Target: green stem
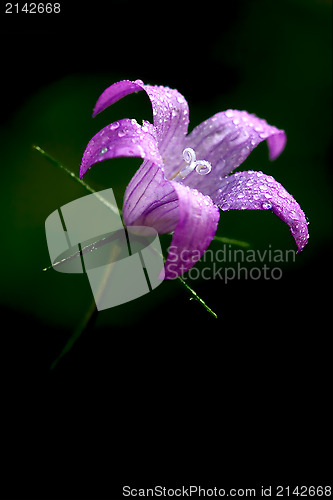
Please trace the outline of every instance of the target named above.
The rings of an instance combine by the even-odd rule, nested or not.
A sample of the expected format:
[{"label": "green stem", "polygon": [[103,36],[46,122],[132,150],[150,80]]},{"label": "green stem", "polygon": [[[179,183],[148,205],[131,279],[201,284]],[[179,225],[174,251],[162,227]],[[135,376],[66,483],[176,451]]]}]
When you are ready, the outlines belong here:
[{"label": "green stem", "polygon": [[250,247],[250,244],[247,242],[242,241],[225,237],[217,236],[215,234],[214,239],[216,241],[218,241],[227,244],[236,245],[242,247]]},{"label": "green stem", "polygon": [[189,285],[179,276],[178,279],[193,296],[192,299],[193,299],[199,302],[206,310],[208,312],[216,319],[217,319],[217,314],[205,303]]},{"label": "green stem", "polygon": [[32,147],[46,158],[53,164],[65,172],[73,179],[82,186],[89,192],[91,193],[95,193],[95,190],[88,185],[72,172],[59,162],[53,157],[47,153],[40,147],[37,145],[33,145]]},{"label": "green stem", "polygon": [[54,360],[50,366],[50,370],[53,370],[57,365],[63,356],[70,351],[74,344],[78,339],[84,331],[91,327],[97,316],[97,310],[94,299],[88,310],[83,318],[77,327],[71,335],[67,341],[64,347],[61,351],[57,358]]},{"label": "green stem", "polygon": [[33,145],[32,147],[50,161],[54,165],[62,170],[85,189],[90,193],[95,195],[98,199],[115,213],[118,215],[121,211],[117,207],[112,204],[92,188],[88,184],[83,181],[71,171],[59,162],[53,157],[47,153],[40,147],[37,145]]}]

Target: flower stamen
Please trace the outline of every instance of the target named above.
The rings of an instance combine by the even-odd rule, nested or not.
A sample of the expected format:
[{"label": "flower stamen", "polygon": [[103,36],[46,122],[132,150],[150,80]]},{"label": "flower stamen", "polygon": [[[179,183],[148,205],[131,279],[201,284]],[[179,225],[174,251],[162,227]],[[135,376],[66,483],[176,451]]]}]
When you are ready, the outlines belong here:
[{"label": "flower stamen", "polygon": [[196,160],[196,155],[195,151],[191,148],[185,148],[183,152],[183,157],[185,161],[188,165],[178,173],[178,174],[175,178],[176,180],[183,179],[191,173],[195,169],[199,175],[205,175],[211,172],[212,167],[211,163],[205,160]]}]

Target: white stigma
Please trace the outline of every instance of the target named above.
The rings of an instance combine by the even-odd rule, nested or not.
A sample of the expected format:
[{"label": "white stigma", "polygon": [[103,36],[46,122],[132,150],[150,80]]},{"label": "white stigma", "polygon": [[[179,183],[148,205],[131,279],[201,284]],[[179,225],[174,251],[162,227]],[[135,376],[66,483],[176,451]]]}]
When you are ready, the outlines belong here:
[{"label": "white stigma", "polygon": [[188,165],[183,169],[179,173],[175,179],[182,179],[184,178],[195,169],[198,174],[202,175],[206,175],[210,172],[212,168],[211,163],[205,160],[196,160],[196,155],[195,151],[191,148],[185,148],[183,152],[183,157],[185,161]]}]

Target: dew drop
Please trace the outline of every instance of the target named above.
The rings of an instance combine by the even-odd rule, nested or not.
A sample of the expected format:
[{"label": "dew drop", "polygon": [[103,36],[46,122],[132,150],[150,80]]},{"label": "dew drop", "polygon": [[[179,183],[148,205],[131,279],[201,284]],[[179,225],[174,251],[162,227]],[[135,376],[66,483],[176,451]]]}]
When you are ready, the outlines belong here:
[{"label": "dew drop", "polygon": [[99,155],[102,155],[106,153],[108,149],[105,147],[100,151]]},{"label": "dew drop", "polygon": [[221,158],[218,163],[218,165],[219,169],[223,169],[226,163],[225,159],[223,159]]},{"label": "dew drop", "polygon": [[282,198],[287,198],[287,192],[284,190],[282,190],[278,192],[278,195]]},{"label": "dew drop", "polygon": [[119,122],[115,122],[110,125],[110,130],[115,130],[119,128]]},{"label": "dew drop", "polygon": [[[245,140],[248,139],[249,139],[250,136],[248,132],[244,127],[242,130],[241,128],[241,138]],[[245,145],[245,149],[248,150],[249,148],[248,144],[246,147]]]},{"label": "dew drop", "polygon": [[272,205],[271,203],[267,201],[268,202],[263,202],[262,204],[262,208],[266,210],[272,209]]},{"label": "dew drop", "polygon": [[[246,147],[245,147],[241,149],[240,154],[243,160],[244,159],[245,159],[249,152],[248,148]],[[242,135],[244,135],[243,133]]]},{"label": "dew drop", "polygon": [[226,211],[230,209],[231,204],[228,202],[224,202],[223,205],[220,206],[221,210]]},{"label": "dew drop", "polygon": [[291,210],[289,213],[290,218],[294,220],[297,220],[298,219],[298,215],[295,211]]},{"label": "dew drop", "polygon": [[141,157],[144,158],[145,158],[146,155],[144,149],[143,150],[142,146],[138,145],[137,147],[139,151]]},{"label": "dew drop", "polygon": [[118,132],[118,137],[120,137],[120,138],[125,136],[127,132],[125,129],[123,129]]}]

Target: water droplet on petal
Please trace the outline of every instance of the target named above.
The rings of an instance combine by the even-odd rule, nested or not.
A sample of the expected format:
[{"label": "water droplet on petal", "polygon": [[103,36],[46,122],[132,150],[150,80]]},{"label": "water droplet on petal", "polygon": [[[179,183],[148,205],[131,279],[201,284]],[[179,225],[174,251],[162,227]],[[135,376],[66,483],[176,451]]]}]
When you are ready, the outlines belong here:
[{"label": "water droplet on petal", "polygon": [[298,215],[295,211],[291,210],[289,213],[290,218],[294,220],[297,220],[298,219]]},{"label": "water droplet on petal", "polygon": [[[241,156],[245,159],[248,154],[249,154],[249,150],[248,147],[243,147],[245,148],[242,148],[240,152]],[[244,136],[243,132],[242,135],[242,136]],[[243,138],[245,137],[243,137],[241,137]]]},{"label": "water droplet on petal", "polygon": [[288,195],[286,191],[284,190],[280,190],[278,193],[278,195],[282,198],[287,198]]},{"label": "water droplet on petal", "polygon": [[115,122],[110,125],[110,130],[117,130],[115,129],[119,128],[119,122]]},{"label": "water droplet on petal", "polygon": [[139,144],[137,147],[140,153],[140,156],[143,158],[145,158],[146,155],[144,150]]},{"label": "water droplet on petal", "polygon": [[127,130],[123,129],[118,132],[118,137],[120,137],[120,138],[125,136],[127,132]]},{"label": "water droplet on petal", "polygon": [[108,149],[105,147],[100,151],[99,155],[102,155],[106,153]]},{"label": "water droplet on petal", "polygon": [[[221,171],[224,167],[226,163],[225,159],[223,159],[221,158],[218,162],[219,169],[221,169]],[[225,177],[224,175],[222,178],[221,176],[221,179]]]},{"label": "water droplet on petal", "polygon": [[262,208],[266,210],[272,209],[272,205],[271,203],[267,201],[268,202],[263,202],[262,204]]}]

